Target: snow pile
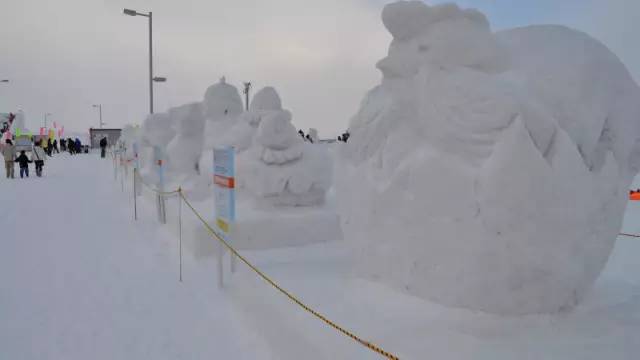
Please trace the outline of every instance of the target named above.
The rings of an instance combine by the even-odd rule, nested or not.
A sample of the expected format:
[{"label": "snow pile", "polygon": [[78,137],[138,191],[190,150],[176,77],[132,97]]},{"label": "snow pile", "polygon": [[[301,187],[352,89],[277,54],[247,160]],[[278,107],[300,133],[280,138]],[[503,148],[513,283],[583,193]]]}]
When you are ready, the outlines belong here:
[{"label": "snow pile", "polygon": [[250,151],[248,169],[245,181],[247,188],[259,201],[273,205],[302,206],[319,205],[324,202],[325,193],[331,185],[332,172],[330,161],[325,149],[315,148],[303,142],[292,123],[290,111],[283,110],[270,112],[262,119]]},{"label": "snow pile", "polygon": [[344,230],[357,252],[357,272],[408,292],[449,306],[464,307],[502,314],[546,313],[570,308],[579,302],[605,266],[622,221],[629,185],[638,168],[639,140],[640,91],[619,59],[598,42],[584,34],[560,26],[535,26],[492,34],[485,16],[474,10],[463,10],[452,4],[429,6],[415,0],[387,5],[381,18],[393,37],[388,56],[377,64],[383,75],[382,84],[368,93],[350,127],[351,137],[343,149],[338,188]]}]

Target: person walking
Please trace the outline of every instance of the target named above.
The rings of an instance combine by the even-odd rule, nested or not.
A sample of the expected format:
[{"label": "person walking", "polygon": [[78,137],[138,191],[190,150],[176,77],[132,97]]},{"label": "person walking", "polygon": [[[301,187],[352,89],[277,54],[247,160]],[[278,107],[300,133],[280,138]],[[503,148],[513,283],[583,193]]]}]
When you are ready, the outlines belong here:
[{"label": "person walking", "polygon": [[53,149],[53,144],[51,138],[48,138],[46,143],[47,145],[46,150],[47,148],[46,152],[49,157],[52,157]]},{"label": "person walking", "polygon": [[80,153],[82,152],[82,146],[81,142],[79,138],[76,138],[75,141],[75,152],[79,154]]},{"label": "person walking", "polygon": [[67,151],[66,150],[66,141],[63,137],[61,140],[60,138],[60,150],[63,152]]},{"label": "person walking", "polygon": [[105,158],[106,152],[106,148],[108,144],[107,139],[108,138],[104,137],[100,140],[99,146],[100,144],[101,152],[101,158]]},{"label": "person walking", "polygon": [[20,173],[20,177],[22,178],[26,175],[27,179],[29,176],[29,171],[28,164],[32,162],[26,155],[25,151],[23,149],[20,153],[20,155],[16,158],[15,162],[19,163]]},{"label": "person walking", "polygon": [[39,177],[42,177],[43,168],[45,159],[46,156],[44,151],[41,146],[41,141],[39,141],[33,149],[32,156],[32,160],[35,164],[36,175]]},{"label": "person walking", "polygon": [[57,139],[54,139],[53,142],[53,151],[58,154],[60,153],[59,149],[58,148],[58,143]]},{"label": "person walking", "polygon": [[14,162],[16,154],[15,148],[11,140],[7,138],[5,146],[2,149],[2,153],[5,161],[6,177],[9,178],[15,178],[14,171]]}]

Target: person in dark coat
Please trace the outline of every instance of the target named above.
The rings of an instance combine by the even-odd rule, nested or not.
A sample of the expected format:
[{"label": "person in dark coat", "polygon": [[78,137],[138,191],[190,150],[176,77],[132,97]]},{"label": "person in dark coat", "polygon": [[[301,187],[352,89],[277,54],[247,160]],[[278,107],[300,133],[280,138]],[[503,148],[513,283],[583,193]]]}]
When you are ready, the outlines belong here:
[{"label": "person in dark coat", "polygon": [[73,155],[75,153],[74,148],[75,148],[75,144],[73,140],[74,139],[68,138],[67,141],[67,147],[70,154]]},{"label": "person in dark coat", "polygon": [[75,140],[75,149],[76,153],[81,153],[82,149],[82,145],[80,140],[81,139],[77,138]]},{"label": "person in dark coat", "polygon": [[46,151],[48,156],[51,157],[52,157],[53,145],[51,138],[47,139],[47,146]]},{"label": "person in dark coat", "polygon": [[64,139],[60,139],[60,149],[62,152],[66,151],[66,140]]},{"label": "person in dark coat", "polygon": [[53,141],[53,151],[55,151],[55,153],[59,153],[58,144],[58,142],[55,138]]},{"label": "person in dark coat", "polygon": [[106,148],[108,144],[107,141],[106,137],[103,137],[100,141],[101,154],[101,158],[105,158],[106,152]]},{"label": "person in dark coat", "polygon": [[28,164],[32,162],[26,155],[25,151],[23,149],[20,153],[20,155],[16,158],[15,163],[16,161],[19,165],[20,171],[20,177],[22,178],[26,175],[27,179],[29,176],[29,171]]}]

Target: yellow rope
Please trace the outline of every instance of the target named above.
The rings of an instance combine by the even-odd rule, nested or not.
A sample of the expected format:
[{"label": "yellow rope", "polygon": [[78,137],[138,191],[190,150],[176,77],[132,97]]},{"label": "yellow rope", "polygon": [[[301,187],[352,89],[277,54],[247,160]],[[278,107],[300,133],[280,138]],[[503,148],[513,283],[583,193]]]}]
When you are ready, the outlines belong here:
[{"label": "yellow rope", "polygon": [[336,330],[371,350],[391,360],[399,360],[397,356],[385,351],[371,342],[364,340],[330,320],[323,315],[309,307],[300,300],[279,285],[241,255],[226,241],[216,233],[189,202],[184,195],[182,191],[178,190],[181,198],[194,214],[202,223],[210,234],[224,245],[231,253],[237,257],[265,281],[287,297],[293,302],[322,321]]},{"label": "yellow rope", "polygon": [[150,190],[160,195],[166,196],[178,194],[181,198],[194,214],[202,223],[210,235],[222,243],[231,253],[237,257],[265,281],[302,308],[336,330],[371,350],[391,360],[399,360],[399,358],[368,341],[364,340],[330,320],[323,315],[309,307],[292,294],[280,286],[259,269],[251,263],[226,241],[221,237],[209,225],[186,198],[180,188],[174,191],[165,192],[158,190],[147,184],[139,177],[141,183]]}]

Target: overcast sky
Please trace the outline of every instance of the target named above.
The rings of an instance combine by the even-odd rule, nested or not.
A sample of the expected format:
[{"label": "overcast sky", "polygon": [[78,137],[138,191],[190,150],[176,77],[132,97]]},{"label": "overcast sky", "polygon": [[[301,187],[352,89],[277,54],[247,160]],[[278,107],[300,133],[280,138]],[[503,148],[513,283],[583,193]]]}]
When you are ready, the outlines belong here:
[{"label": "overcast sky", "polygon": [[[148,110],[147,18],[124,16],[122,7],[154,12],[154,63],[156,76],[166,76],[169,82],[155,85],[155,112],[188,102],[201,100],[207,87],[224,75],[229,82],[239,87],[243,81],[253,81],[256,90],[269,84],[277,88],[285,106],[293,112],[293,123],[300,128],[316,127],[322,137],[334,136],[347,127],[349,118],[354,114],[364,93],[379,81],[380,76],[374,65],[386,52],[390,39],[380,20],[380,13],[386,1],[378,0],[85,0],[3,0],[0,15],[0,79],[11,79],[9,84],[0,84],[0,113],[24,109],[28,125],[33,131],[42,125],[44,112],[52,113],[51,118],[71,130],[83,131],[98,126],[98,115],[92,104],[102,103],[104,122],[113,127],[142,122]],[[475,7],[486,13],[496,29],[539,23],[556,23],[578,28],[601,40],[622,59],[636,79],[640,79],[640,0],[464,0],[457,2],[464,7]]]}]

